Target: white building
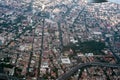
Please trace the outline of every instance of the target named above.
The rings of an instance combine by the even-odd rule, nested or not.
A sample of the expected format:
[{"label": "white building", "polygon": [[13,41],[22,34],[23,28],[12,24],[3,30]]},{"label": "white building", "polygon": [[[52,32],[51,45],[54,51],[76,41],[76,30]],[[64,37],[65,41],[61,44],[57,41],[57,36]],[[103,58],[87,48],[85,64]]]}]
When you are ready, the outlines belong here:
[{"label": "white building", "polygon": [[61,60],[63,64],[70,64],[71,63],[69,58],[67,57],[62,57]]}]

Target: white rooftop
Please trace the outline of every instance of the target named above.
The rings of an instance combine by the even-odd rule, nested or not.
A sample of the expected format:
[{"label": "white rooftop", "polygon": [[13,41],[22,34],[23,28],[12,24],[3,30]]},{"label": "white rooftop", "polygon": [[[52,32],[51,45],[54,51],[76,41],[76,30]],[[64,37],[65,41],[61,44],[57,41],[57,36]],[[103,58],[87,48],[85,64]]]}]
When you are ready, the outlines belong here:
[{"label": "white rooftop", "polygon": [[61,58],[62,63],[65,64],[70,64],[71,63],[69,58]]}]

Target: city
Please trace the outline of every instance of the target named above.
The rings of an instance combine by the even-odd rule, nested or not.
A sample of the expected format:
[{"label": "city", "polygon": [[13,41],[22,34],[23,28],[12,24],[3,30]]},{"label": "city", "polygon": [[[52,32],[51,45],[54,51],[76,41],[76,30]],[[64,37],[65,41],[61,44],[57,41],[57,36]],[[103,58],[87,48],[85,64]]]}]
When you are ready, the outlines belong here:
[{"label": "city", "polygon": [[0,0],[0,80],[120,80],[120,5],[112,2],[98,3],[89,3],[85,0],[24,0]]}]

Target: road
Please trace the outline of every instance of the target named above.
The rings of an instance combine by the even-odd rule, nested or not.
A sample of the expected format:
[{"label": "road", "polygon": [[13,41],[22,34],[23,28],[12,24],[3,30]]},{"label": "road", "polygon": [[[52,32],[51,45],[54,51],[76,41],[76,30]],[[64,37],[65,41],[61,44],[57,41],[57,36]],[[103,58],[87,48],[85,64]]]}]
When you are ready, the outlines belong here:
[{"label": "road", "polygon": [[120,64],[120,56],[116,54],[113,50],[111,44],[110,46],[111,43],[109,41],[107,42],[109,45],[109,48],[113,55],[116,60],[117,63]]},{"label": "road", "polygon": [[63,46],[63,40],[61,27],[60,22],[58,22],[58,28],[59,34],[60,46],[60,50],[62,50]]},{"label": "road", "polygon": [[29,51],[30,55],[28,65],[27,69],[27,73],[29,73],[29,69],[30,69],[31,62],[33,55],[33,46],[35,38],[35,29],[33,29],[33,39],[31,45],[32,43],[32,48],[30,52]]},{"label": "road", "polygon": [[23,12],[22,9],[19,9],[8,5],[4,5],[0,3],[0,7],[1,7],[11,10],[21,12]]},{"label": "road", "polygon": [[74,73],[78,71],[78,69],[84,68],[87,67],[94,66],[107,67],[116,68],[120,68],[120,65],[116,64],[102,63],[98,62],[95,62],[91,63],[85,63],[79,64],[79,65],[74,67],[69,71],[63,75],[58,78],[57,80],[66,80],[70,78]]},{"label": "road", "polygon": [[43,53],[43,49],[44,37],[44,30],[45,22],[45,18],[43,18],[42,24],[43,22],[42,30],[42,34],[41,43],[40,52],[38,65],[38,69],[37,80],[39,80],[40,71],[42,59]]},{"label": "road", "polygon": [[[72,24],[72,30],[73,28],[72,32],[73,30],[75,34],[76,33],[75,26],[76,22],[80,19],[78,19],[81,14],[85,9],[85,7],[83,7],[82,10],[80,10],[77,16],[74,20]],[[77,36],[77,34],[74,35]]]}]

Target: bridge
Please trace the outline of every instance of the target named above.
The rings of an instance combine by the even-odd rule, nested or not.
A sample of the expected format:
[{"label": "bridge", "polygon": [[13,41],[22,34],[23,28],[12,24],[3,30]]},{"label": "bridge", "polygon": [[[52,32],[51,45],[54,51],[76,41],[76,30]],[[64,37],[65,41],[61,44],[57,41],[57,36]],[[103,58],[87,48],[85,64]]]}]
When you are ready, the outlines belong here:
[{"label": "bridge", "polygon": [[96,66],[103,67],[116,68],[120,68],[120,65],[118,64],[114,64],[104,63],[98,62],[95,62],[91,63],[83,63],[76,66],[71,69],[71,70],[64,74],[60,76],[57,80],[66,80],[70,78],[74,73],[78,71],[78,69],[84,68],[87,67]]}]

